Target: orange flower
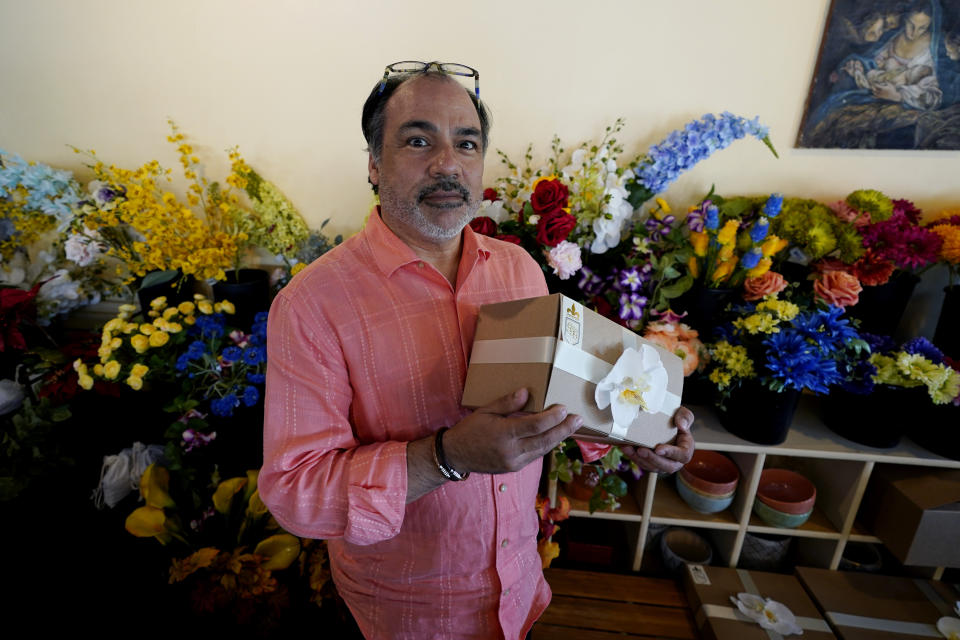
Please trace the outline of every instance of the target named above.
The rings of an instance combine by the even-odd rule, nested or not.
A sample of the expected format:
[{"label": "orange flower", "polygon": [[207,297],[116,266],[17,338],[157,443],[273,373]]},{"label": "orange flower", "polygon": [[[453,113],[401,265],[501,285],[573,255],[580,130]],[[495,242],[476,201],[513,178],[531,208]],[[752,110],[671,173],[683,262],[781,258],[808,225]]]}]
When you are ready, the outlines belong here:
[{"label": "orange flower", "polygon": [[171,564],[169,582],[171,584],[182,581],[198,570],[204,568],[209,567],[220,552],[219,549],[212,547],[205,547],[185,558],[172,560]]},{"label": "orange flower", "polygon": [[744,283],[744,291],[743,298],[747,301],[754,301],[762,299],[768,295],[772,295],[778,293],[787,287],[787,282],[779,273],[768,271],[761,276],[748,278]]},{"label": "orange flower", "polygon": [[856,276],[840,270],[824,271],[814,283],[814,291],[816,296],[834,306],[845,307],[857,304],[862,287]]}]

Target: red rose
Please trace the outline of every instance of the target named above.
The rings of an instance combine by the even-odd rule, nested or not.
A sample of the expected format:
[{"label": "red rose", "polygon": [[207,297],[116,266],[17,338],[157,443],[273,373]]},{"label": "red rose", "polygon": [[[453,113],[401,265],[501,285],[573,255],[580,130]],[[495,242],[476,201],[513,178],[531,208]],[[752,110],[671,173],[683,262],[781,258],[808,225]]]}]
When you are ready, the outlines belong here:
[{"label": "red rose", "polygon": [[495,201],[499,200],[498,195],[496,189],[492,188],[486,188],[483,192],[483,200]]},{"label": "red rose", "polygon": [[509,234],[503,234],[494,236],[494,238],[499,240],[517,245],[521,245],[521,240],[518,236]]},{"label": "red rose", "polygon": [[568,187],[558,179],[552,180],[539,180],[530,199],[530,203],[534,213],[544,216],[560,211],[568,206]]},{"label": "red rose", "polygon": [[497,223],[491,218],[487,216],[480,216],[471,220],[469,224],[472,230],[477,233],[488,236],[493,236],[497,230]]},{"label": "red rose", "polygon": [[567,238],[577,223],[575,216],[558,209],[553,215],[543,215],[540,219],[537,226],[536,237],[537,241],[545,246],[554,247]]},{"label": "red rose", "polygon": [[814,283],[814,291],[817,297],[834,306],[841,307],[856,305],[859,300],[859,294],[862,290],[862,286],[856,276],[842,271],[824,271]]}]

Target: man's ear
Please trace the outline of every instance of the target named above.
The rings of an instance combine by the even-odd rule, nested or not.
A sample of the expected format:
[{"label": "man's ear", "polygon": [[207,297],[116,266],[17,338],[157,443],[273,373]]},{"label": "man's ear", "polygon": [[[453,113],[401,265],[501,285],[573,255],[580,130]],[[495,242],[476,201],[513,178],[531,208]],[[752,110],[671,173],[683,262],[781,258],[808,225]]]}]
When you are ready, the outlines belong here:
[{"label": "man's ear", "polygon": [[379,185],[379,170],[377,162],[376,162],[372,153],[368,154],[368,175],[369,181],[372,185],[377,186]]}]

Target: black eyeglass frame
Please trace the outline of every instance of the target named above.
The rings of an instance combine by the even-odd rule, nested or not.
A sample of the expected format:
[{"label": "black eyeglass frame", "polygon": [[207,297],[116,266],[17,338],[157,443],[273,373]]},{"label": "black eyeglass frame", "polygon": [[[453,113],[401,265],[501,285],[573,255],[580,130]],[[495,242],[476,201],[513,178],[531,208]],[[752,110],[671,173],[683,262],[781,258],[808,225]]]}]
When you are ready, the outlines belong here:
[{"label": "black eyeglass frame", "polygon": [[[378,94],[382,94],[385,88],[387,80],[392,73],[424,73],[433,68],[444,74],[466,77],[473,77],[475,81],[475,96],[479,101],[479,72],[471,67],[458,63],[446,63],[435,61],[428,62],[414,61],[399,61],[386,66]],[[407,68],[395,68],[402,65],[411,65]]]}]

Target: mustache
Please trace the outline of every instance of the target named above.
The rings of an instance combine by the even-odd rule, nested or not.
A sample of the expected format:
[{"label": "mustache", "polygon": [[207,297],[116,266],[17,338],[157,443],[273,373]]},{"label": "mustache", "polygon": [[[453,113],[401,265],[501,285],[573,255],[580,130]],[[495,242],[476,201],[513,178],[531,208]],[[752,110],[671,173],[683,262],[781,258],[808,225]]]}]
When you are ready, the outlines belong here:
[{"label": "mustache", "polygon": [[433,184],[423,188],[418,195],[418,201],[422,202],[426,198],[439,191],[448,192],[457,192],[463,197],[464,201],[469,202],[470,198],[470,193],[468,189],[461,184],[455,179],[450,178],[440,180]]}]

